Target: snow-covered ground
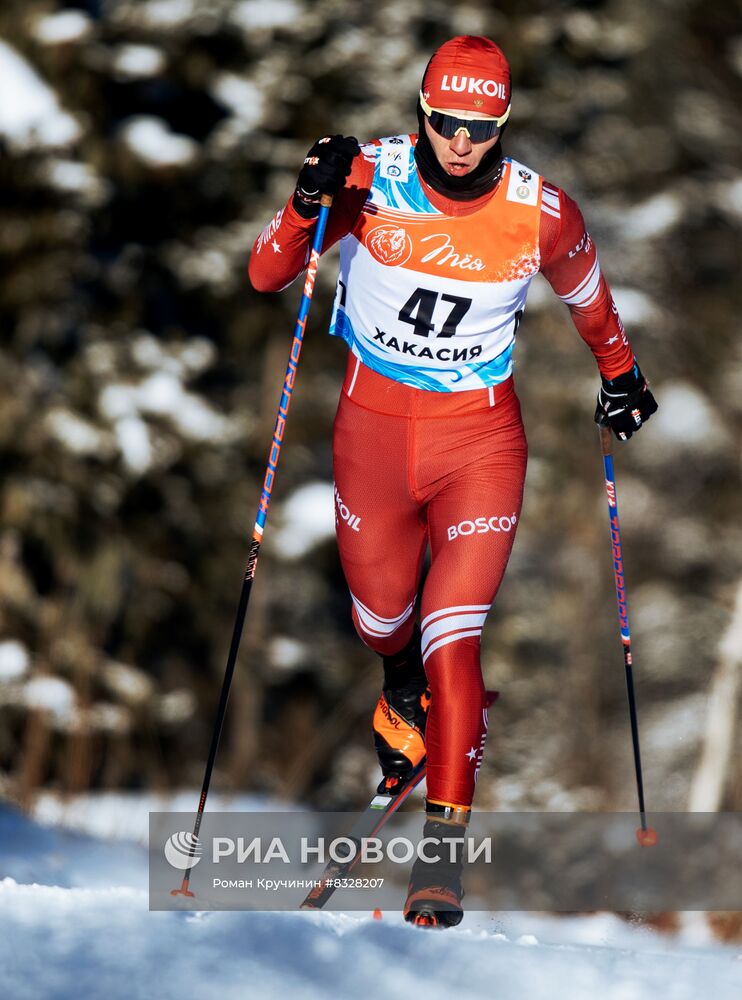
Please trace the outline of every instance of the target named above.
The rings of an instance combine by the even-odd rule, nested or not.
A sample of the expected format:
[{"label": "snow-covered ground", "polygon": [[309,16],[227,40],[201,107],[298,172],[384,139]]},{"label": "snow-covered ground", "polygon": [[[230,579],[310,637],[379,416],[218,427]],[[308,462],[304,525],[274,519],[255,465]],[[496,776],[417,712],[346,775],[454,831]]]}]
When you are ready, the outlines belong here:
[{"label": "snow-covered ground", "polygon": [[[738,997],[742,988],[742,954],[739,948],[720,946],[691,930],[674,940],[632,927],[609,915],[564,919],[545,915],[468,913],[461,928],[440,933],[408,927],[398,914],[385,913],[381,922],[369,916],[320,913],[148,912],[146,837],[148,809],[190,809],[197,796],[189,793],[171,799],[119,796],[85,797],[64,807],[51,796],[40,799],[32,819],[0,806],[1,870],[0,995],[17,1000],[77,1000],[81,998],[198,998],[225,1000],[249,997],[344,998],[366,996],[392,998],[496,997],[500,1000],[539,1000],[559,995],[570,1000],[638,1000],[659,996],[673,1000],[695,1000],[712,992],[715,1000]],[[254,799],[216,800],[213,808],[256,808]]]}]

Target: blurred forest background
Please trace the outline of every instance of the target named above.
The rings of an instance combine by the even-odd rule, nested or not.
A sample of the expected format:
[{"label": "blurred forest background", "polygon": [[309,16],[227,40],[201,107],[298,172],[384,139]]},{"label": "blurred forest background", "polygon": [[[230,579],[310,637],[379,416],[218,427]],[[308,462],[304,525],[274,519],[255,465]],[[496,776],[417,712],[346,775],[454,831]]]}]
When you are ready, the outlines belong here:
[{"label": "blurred forest background", "polygon": [[[634,347],[660,404],[659,414],[616,457],[648,802],[652,809],[742,809],[738,719],[742,638],[740,484],[742,344],[736,335],[740,310],[742,23],[736,0],[506,0],[496,3],[427,0],[104,0],[2,0],[0,24],[0,794],[29,805],[40,787],[68,794],[94,789],[173,789],[200,785],[300,290],[261,296],[250,289],[245,268],[252,240],[289,195],[307,146],[329,131],[364,139],[416,129],[415,100],[424,65],[435,46],[457,33],[487,34],[501,44],[513,66],[515,100],[505,150],[567,190],[581,204]],[[485,630],[483,656],[487,685],[500,689],[476,804],[505,809],[633,809],[635,791],[600,454],[593,418],[596,367],[557,299],[538,278],[519,335],[516,376],[530,447],[526,500],[508,575]],[[375,657],[356,638],[334,543],[330,430],[344,366],[344,345],[326,336],[335,276],[334,253],[322,264],[214,784],[221,791],[247,790],[337,807],[361,805],[377,777],[369,724],[382,675]]]}]

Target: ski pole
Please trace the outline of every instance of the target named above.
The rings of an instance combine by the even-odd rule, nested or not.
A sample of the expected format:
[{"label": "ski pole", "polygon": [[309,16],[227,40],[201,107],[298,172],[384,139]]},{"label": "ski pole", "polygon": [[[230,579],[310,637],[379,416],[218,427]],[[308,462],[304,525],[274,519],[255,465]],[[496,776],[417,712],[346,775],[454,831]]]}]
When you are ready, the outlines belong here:
[{"label": "ski pole", "polygon": [[[191,852],[195,851],[223,726],[231,684],[234,672],[246,614],[271,497],[300,355],[328,216],[332,201],[332,195],[323,195],[316,226],[300,304],[277,414],[275,426],[251,541],[248,562],[242,585],[212,737],[193,832]],[[189,890],[189,883],[193,865],[186,870],[180,889],[171,890],[171,895],[194,896]]]},{"label": "ski pole", "polygon": [[656,831],[647,825],[645,806],[636,703],[633,676],[633,665],[630,641],[630,635],[619,520],[612,451],[612,435],[609,426],[600,425],[599,429],[601,441],[612,546],[614,576],[618,608],[619,626],[622,641],[629,710],[641,825],[636,832],[637,839],[641,846],[653,846],[657,841]]}]

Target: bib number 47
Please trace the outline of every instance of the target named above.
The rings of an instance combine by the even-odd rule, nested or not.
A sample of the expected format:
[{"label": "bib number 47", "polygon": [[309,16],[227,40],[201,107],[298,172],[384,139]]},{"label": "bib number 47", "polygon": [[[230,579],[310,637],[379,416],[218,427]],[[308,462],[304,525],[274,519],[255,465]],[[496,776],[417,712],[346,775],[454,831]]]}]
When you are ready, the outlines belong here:
[{"label": "bib number 47", "polygon": [[[398,317],[400,321],[412,325],[415,335],[425,337],[431,334],[442,337],[453,337],[456,333],[459,324],[472,305],[472,299],[446,294],[439,295],[435,290],[417,288],[400,310]],[[436,333],[436,325],[433,320],[434,312],[440,313],[442,309],[435,310],[440,296],[441,303],[451,303],[451,307],[438,333]]]}]

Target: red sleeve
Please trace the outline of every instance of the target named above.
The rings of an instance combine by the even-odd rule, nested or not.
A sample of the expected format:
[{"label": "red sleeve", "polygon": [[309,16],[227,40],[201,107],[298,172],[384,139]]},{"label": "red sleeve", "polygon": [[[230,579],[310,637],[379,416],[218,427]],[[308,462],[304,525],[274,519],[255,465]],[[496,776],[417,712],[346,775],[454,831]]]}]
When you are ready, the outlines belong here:
[{"label": "red sleeve", "polygon": [[[253,246],[248,267],[249,277],[254,288],[261,292],[274,292],[285,288],[305,269],[308,261],[315,224],[315,219],[304,219],[293,207],[291,198],[288,203],[280,210],[258,236]],[[323,253],[352,230],[369,193],[374,171],[374,158],[373,145],[368,143],[354,160],[352,168],[344,186],[335,197],[329,216],[323,247]]]},{"label": "red sleeve", "polygon": [[629,370],[634,362],[634,356],[607,283],[601,272],[596,248],[586,229],[582,215],[576,203],[562,191],[544,181],[542,196],[542,210],[540,230],[541,270],[556,293],[567,305],[576,328],[595,356],[601,375],[610,379]]}]

